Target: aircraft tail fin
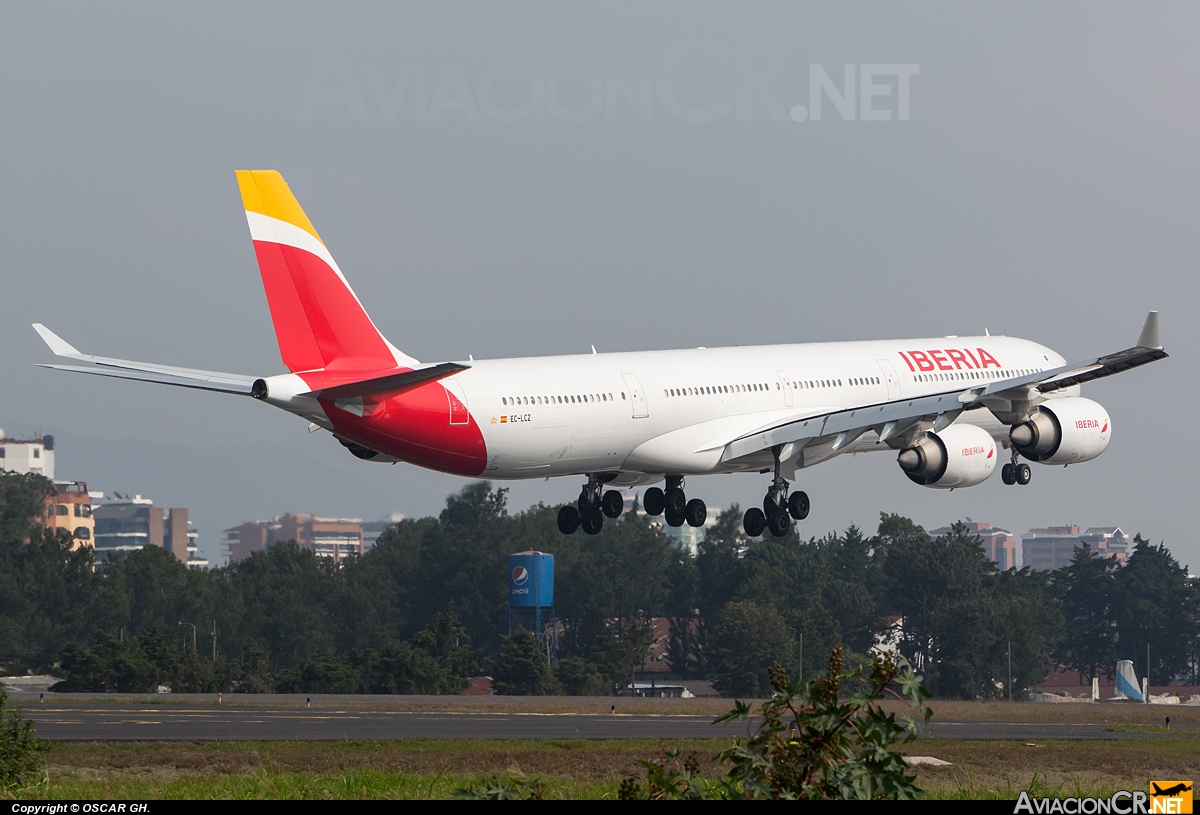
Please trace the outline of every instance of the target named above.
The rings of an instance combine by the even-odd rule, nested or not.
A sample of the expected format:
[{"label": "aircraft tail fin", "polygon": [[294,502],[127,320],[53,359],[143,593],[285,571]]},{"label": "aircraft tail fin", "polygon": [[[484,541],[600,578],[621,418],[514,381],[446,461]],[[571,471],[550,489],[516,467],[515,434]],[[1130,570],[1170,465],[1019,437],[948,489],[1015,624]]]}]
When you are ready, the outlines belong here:
[{"label": "aircraft tail fin", "polygon": [[1115,692],[1118,697],[1124,697],[1133,701],[1142,702],[1146,700],[1140,688],[1131,660],[1120,660],[1117,664],[1117,668],[1115,680]]},{"label": "aircraft tail fin", "polygon": [[381,370],[415,366],[420,363],[396,349],[378,331],[281,175],[274,170],[239,170],[237,178],[283,362],[291,372],[325,369]]}]

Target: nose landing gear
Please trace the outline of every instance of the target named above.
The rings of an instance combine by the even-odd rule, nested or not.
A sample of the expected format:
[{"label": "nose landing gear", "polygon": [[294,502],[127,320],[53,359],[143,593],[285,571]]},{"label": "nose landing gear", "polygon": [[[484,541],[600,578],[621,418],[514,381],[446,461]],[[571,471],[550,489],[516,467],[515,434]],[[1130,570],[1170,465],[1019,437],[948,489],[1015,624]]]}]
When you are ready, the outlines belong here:
[{"label": "nose landing gear", "polygon": [[1016,484],[1024,486],[1030,484],[1032,472],[1028,464],[1023,462],[1018,461],[1018,451],[1014,448],[1012,451],[1012,462],[1002,466],[1001,475],[1002,480],[1005,485],[1011,485]]}]

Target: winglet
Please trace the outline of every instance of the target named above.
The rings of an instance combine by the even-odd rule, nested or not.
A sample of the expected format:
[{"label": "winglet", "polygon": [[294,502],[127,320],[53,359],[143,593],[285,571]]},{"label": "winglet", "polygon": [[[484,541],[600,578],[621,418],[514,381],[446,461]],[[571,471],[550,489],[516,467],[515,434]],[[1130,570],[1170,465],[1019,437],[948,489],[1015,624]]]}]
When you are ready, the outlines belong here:
[{"label": "winglet", "polygon": [[60,337],[40,323],[31,324],[55,355],[60,356],[79,356],[80,352]]},{"label": "winglet", "polygon": [[1150,311],[1148,314],[1137,343],[1139,347],[1155,349],[1161,349],[1162,346],[1160,341],[1158,311]]}]

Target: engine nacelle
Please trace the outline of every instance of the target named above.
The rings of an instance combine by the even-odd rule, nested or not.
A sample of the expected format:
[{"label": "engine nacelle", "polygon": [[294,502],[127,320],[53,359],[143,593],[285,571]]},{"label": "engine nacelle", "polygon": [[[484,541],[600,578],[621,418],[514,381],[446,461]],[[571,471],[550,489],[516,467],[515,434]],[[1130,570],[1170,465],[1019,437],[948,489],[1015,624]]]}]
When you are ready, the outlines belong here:
[{"label": "engine nacelle", "polygon": [[397,463],[399,459],[383,454],[345,438],[337,434],[333,434],[336,440],[349,450],[350,453],[361,460],[379,463]]},{"label": "engine nacelle", "polygon": [[913,445],[901,451],[898,458],[899,466],[913,482],[928,487],[943,489],[974,486],[983,482],[992,474],[997,460],[995,441],[988,432],[974,425],[956,424],[937,432],[928,432]]},{"label": "engine nacelle", "polygon": [[1010,437],[1014,447],[1025,457],[1033,461],[1051,465],[1076,463],[1096,458],[1106,449],[1111,439],[1111,422],[1104,408],[1092,400],[1080,397],[1065,397],[1046,401],[1037,407],[1037,411],[1027,420],[1012,427]]}]

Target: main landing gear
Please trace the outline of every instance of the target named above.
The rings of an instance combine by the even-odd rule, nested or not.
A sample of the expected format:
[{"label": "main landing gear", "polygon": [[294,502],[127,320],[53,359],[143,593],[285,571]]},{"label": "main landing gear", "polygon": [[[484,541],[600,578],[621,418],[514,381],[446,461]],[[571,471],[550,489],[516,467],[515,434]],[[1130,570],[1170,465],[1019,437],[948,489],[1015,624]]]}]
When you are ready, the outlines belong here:
[{"label": "main landing gear", "polygon": [[563,534],[572,534],[581,526],[586,534],[595,535],[601,531],[605,517],[616,519],[622,514],[624,507],[624,498],[618,490],[603,491],[603,483],[596,474],[591,474],[582,490],[576,506],[566,505],[560,509],[557,520],[559,529]]},{"label": "main landing gear", "polygon": [[707,519],[707,506],[701,499],[688,500],[684,491],[684,479],[680,476],[667,476],[666,481],[666,490],[656,487],[647,488],[642,497],[642,506],[648,515],[653,516],[664,515],[667,525],[678,528],[685,523],[693,527],[701,527]]},{"label": "main landing gear", "polygon": [[805,492],[799,491],[788,493],[789,483],[781,477],[778,453],[776,449],[774,477],[764,499],[763,508],[752,507],[744,514],[743,525],[745,533],[750,537],[759,537],[769,528],[774,537],[783,537],[792,529],[792,520],[801,521],[807,517],[811,509],[809,498]]},{"label": "main landing gear", "polygon": [[1032,472],[1028,464],[1023,462],[1018,462],[1018,450],[1012,449],[1012,462],[1002,466],[1001,475],[1002,480],[1005,485],[1011,485],[1016,484],[1024,486],[1030,483]]}]

